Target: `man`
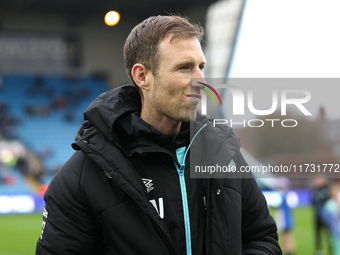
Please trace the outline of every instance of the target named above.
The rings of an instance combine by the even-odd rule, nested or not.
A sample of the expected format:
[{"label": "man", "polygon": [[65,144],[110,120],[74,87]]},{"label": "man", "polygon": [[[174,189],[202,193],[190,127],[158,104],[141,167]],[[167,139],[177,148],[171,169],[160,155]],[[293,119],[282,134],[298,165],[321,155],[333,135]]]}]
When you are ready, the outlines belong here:
[{"label": "man", "polygon": [[[124,48],[125,67],[134,85],[127,85],[100,95],[85,112],[85,122],[79,130],[73,147],[77,151],[55,176],[45,194],[46,205],[43,216],[43,230],[37,244],[36,254],[186,254],[280,254],[275,222],[269,214],[265,200],[253,178],[190,179],[188,152],[191,144],[204,142],[205,136],[225,137],[207,146],[219,146],[216,160],[233,160],[238,167],[245,163],[239,152],[239,141],[229,128],[218,129],[213,127],[209,119],[197,113],[195,108],[200,100],[199,84],[190,83],[192,78],[203,78],[203,69],[206,62],[200,46],[203,29],[178,16],[156,16],[145,20],[133,29],[127,39]],[[189,121],[194,119],[199,131],[195,140],[190,141]]]}]

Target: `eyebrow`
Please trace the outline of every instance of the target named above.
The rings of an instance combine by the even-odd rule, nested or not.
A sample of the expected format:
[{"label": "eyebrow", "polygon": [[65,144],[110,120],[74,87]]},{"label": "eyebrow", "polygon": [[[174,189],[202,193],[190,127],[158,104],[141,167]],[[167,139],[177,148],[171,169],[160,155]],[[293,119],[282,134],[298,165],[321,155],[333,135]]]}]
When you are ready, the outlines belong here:
[{"label": "eyebrow", "polygon": [[[193,64],[191,63],[196,62],[195,60],[191,59],[187,58],[189,59],[185,59],[180,61],[176,63],[175,62],[175,66],[179,66],[189,64]],[[199,65],[205,64],[204,65],[207,63],[206,60],[204,60],[200,62]]]}]

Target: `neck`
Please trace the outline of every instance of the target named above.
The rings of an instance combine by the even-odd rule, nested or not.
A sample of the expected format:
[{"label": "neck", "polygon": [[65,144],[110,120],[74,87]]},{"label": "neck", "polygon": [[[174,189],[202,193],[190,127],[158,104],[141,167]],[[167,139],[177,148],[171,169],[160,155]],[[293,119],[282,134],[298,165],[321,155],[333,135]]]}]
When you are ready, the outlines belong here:
[{"label": "neck", "polygon": [[168,135],[178,134],[180,131],[181,126],[182,122],[179,122],[169,118],[165,116],[157,116],[156,114],[152,114],[148,111],[142,108],[140,116],[141,120],[142,119],[147,123],[154,127],[156,129],[163,134]]}]

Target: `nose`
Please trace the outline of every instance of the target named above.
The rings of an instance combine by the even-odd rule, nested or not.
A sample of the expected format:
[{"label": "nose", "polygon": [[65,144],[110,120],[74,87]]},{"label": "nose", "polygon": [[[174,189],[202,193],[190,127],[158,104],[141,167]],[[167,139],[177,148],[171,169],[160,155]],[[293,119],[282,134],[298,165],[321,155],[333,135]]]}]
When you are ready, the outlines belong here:
[{"label": "nose", "polygon": [[204,79],[204,74],[202,69],[198,67],[196,67],[195,70],[192,75],[193,77],[191,78],[197,78]]},{"label": "nose", "polygon": [[192,76],[190,80],[191,80],[191,86],[193,87],[204,88],[205,86],[201,84],[203,83],[206,83],[204,77],[203,70],[201,70],[201,69],[197,67],[193,73],[192,72]]}]

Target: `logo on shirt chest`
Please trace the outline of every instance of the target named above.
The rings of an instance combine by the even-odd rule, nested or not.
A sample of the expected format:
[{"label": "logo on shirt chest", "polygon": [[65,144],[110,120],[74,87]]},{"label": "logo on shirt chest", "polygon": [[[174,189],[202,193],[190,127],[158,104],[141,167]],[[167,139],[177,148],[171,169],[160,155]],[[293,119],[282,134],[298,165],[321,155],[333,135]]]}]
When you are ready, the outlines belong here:
[{"label": "logo on shirt chest", "polygon": [[[162,220],[164,217],[164,207],[163,198],[161,197],[160,199],[159,197],[157,202],[156,200],[158,199],[152,199],[148,201],[153,205]],[[146,188],[147,193],[152,192],[150,191],[154,190],[153,181],[150,179],[142,178],[142,180]]]},{"label": "logo on shirt chest", "polygon": [[142,178],[142,180],[146,188],[147,193],[151,192],[154,188],[153,185],[152,181],[153,180],[149,179]]},{"label": "logo on shirt chest", "polygon": [[153,205],[160,217],[162,220],[164,217],[164,206],[163,199],[162,197],[158,199],[158,205],[160,206],[157,206],[156,199],[149,200],[149,202]]}]

